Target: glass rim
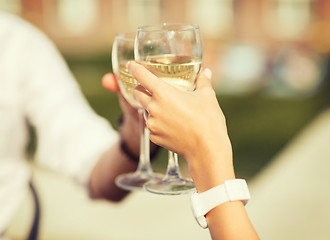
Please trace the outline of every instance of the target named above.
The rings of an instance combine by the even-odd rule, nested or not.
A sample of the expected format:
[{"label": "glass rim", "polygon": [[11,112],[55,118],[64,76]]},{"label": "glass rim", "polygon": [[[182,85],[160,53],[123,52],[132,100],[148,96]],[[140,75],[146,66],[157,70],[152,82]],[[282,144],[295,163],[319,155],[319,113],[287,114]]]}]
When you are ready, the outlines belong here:
[{"label": "glass rim", "polygon": [[199,25],[195,24],[179,23],[160,23],[162,24],[150,25],[146,25],[138,27],[137,30],[139,32],[143,31],[144,32],[156,32],[175,31],[179,31],[181,32],[195,30],[199,30]]},{"label": "glass rim", "polygon": [[136,31],[132,32],[120,32],[116,33],[115,38],[116,39],[130,40],[134,41],[137,33]]}]

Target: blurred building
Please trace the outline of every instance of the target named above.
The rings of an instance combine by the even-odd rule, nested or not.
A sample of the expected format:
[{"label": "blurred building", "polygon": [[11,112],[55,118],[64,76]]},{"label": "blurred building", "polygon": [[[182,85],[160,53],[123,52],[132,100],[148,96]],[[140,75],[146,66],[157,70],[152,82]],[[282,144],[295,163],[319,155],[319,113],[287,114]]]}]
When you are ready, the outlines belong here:
[{"label": "blurred building", "polygon": [[289,89],[288,93],[314,91],[321,83],[323,71],[323,58],[327,58],[330,52],[330,1],[326,0],[218,0],[0,0],[0,9],[14,13],[31,22],[48,34],[65,54],[101,54],[109,51],[115,34],[120,31],[133,31],[140,25],[152,24],[164,22],[187,22],[199,24],[204,40],[205,59],[204,64],[212,69],[215,76],[215,86],[230,93],[234,92],[243,93],[262,88],[268,89],[275,94]]}]

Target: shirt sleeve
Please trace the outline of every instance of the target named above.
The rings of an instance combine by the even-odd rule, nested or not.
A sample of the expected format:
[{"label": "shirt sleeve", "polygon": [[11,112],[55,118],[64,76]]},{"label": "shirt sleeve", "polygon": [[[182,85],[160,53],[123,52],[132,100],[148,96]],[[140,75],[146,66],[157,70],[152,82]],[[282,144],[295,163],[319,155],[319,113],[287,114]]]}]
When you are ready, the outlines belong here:
[{"label": "shirt sleeve", "polygon": [[37,135],[37,145],[36,160],[38,164],[52,169],[73,177],[83,184],[87,183],[91,170],[97,161],[105,151],[117,141],[118,137],[117,133],[106,120],[97,115],[92,109],[80,91],[79,87],[59,52],[50,40],[38,30],[27,24],[25,43],[26,48],[22,57],[22,68],[24,76],[24,81],[22,85],[28,119],[31,124],[35,127]]}]

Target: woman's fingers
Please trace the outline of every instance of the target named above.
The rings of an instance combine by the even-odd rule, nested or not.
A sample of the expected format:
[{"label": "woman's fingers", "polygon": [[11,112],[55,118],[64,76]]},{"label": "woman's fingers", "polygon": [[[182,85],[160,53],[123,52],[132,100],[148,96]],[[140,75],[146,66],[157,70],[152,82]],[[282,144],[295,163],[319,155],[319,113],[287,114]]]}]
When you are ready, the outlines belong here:
[{"label": "woman's fingers", "polygon": [[141,65],[131,60],[128,64],[128,71],[132,74],[134,78],[138,81],[152,94],[154,94],[158,89],[162,89],[166,87],[166,83],[157,77]]},{"label": "woman's fingers", "polygon": [[114,74],[110,73],[108,73],[104,75],[102,79],[102,84],[104,88],[112,92],[116,93],[120,92],[120,89],[116,78]]},{"label": "woman's fingers", "polygon": [[147,110],[148,110],[148,105],[151,99],[151,95],[150,94],[145,88],[140,85],[138,86],[137,86],[133,92],[134,101],[135,100],[136,100],[138,105],[143,108]]}]

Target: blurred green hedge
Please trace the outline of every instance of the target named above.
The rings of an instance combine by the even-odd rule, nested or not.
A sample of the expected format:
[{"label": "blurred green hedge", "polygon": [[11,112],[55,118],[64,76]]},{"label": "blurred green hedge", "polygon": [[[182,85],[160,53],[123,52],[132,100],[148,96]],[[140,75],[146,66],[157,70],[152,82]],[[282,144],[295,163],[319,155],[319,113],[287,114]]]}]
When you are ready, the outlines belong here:
[{"label": "blurred green hedge", "polygon": [[[254,93],[249,95],[239,96],[218,96],[218,100],[226,116],[229,134],[232,142],[234,155],[234,161],[236,172],[238,177],[249,179],[271,161],[282,148],[291,140],[319,113],[324,109],[329,106],[329,77],[325,85],[317,95],[303,98],[273,98],[261,93]],[[101,84],[101,79],[104,74],[112,71],[110,58],[109,55],[93,57],[88,59],[66,57],[69,66],[80,85],[82,90],[89,102],[96,112],[110,121],[112,125],[116,128],[117,124],[117,120],[121,112],[116,95],[105,90]],[[167,164],[167,152],[164,149],[153,164],[157,171],[164,170]]]}]

